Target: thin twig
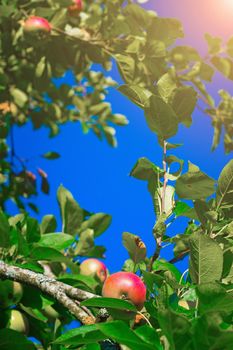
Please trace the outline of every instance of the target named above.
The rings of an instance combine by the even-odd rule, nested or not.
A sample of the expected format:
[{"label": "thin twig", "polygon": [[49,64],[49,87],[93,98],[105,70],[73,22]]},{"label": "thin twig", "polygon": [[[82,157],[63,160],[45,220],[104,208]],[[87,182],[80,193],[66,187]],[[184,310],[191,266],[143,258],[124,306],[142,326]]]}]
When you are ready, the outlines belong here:
[{"label": "thin twig", "polygon": [[164,178],[162,194],[162,197],[161,210],[163,214],[165,210],[166,192],[166,189],[168,181],[167,170],[166,154],[167,152],[167,142],[168,141],[164,140],[163,151],[163,162]]},{"label": "thin twig", "polygon": [[169,263],[173,264],[180,261],[181,260],[186,256],[187,256],[190,250],[188,249],[187,249],[182,252],[181,253],[181,254],[176,257],[175,257],[170,260],[169,259]]},{"label": "thin twig", "polygon": [[[164,140],[163,147],[163,161],[164,179],[162,191],[160,211],[160,216],[164,214],[165,214],[166,191],[168,181],[167,164],[166,158],[167,154],[167,142],[168,141]],[[156,243],[156,248],[154,253],[150,260],[149,264],[148,265],[148,271],[152,271],[152,269],[154,261],[158,259],[162,246],[162,238],[161,234],[157,235],[156,224],[153,229],[153,235],[155,239]]]}]

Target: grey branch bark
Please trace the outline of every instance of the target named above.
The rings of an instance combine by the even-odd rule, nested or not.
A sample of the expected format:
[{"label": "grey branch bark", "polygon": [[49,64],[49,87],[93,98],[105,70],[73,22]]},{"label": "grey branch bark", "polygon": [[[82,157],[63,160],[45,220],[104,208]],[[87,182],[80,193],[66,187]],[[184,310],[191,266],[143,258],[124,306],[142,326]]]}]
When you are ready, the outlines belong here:
[{"label": "grey branch bark", "polygon": [[84,324],[91,324],[96,322],[95,317],[88,311],[80,306],[79,305],[79,301],[85,300],[90,298],[97,297],[95,294],[78,289],[64,283],[60,282],[55,279],[33,271],[10,265],[9,265],[2,261],[0,261],[0,278],[7,279],[26,284],[35,287],[39,289],[46,294],[51,296],[67,309],[72,314],[79,320]]}]

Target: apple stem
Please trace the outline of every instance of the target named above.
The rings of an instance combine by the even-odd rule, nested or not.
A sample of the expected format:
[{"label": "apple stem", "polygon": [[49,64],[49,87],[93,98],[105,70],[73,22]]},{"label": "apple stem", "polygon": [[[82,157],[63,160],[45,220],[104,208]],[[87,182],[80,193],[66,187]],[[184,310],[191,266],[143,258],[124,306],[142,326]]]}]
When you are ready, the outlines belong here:
[{"label": "apple stem", "polygon": [[138,311],[137,310],[137,314],[138,314],[143,317],[150,327],[153,328],[153,327],[149,320],[142,312]]}]

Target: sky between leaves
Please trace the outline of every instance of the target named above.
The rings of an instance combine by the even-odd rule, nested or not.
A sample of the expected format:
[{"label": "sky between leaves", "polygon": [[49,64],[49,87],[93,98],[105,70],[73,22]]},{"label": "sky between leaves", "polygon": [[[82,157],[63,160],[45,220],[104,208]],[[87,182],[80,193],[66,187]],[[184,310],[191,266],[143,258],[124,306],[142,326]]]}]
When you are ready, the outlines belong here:
[{"label": "sky between leaves", "polygon": [[[151,234],[154,221],[154,217],[151,199],[147,191],[145,183],[127,176],[139,157],[145,156],[161,166],[161,149],[157,144],[157,140],[147,127],[143,116],[143,112],[112,88],[107,99],[113,105],[113,112],[125,114],[130,122],[129,126],[117,129],[118,148],[114,149],[110,148],[105,141],[101,143],[93,134],[83,135],[79,124],[68,124],[62,127],[60,135],[53,139],[48,139],[48,131],[44,129],[33,132],[31,125],[14,130],[16,142],[17,153],[24,158],[32,158],[30,162],[31,170],[35,170],[38,165],[49,174],[51,188],[49,196],[41,194],[35,200],[40,210],[39,218],[46,214],[51,213],[59,217],[59,211],[56,199],[56,190],[61,183],[71,191],[82,207],[94,212],[105,212],[113,215],[113,223],[106,233],[96,241],[107,246],[106,263],[111,272],[121,269],[124,260],[128,258],[127,253],[121,243],[122,237],[122,232],[127,231],[138,235],[143,239],[147,246],[150,255],[154,249],[154,242]],[[144,6],[148,9],[154,9],[160,16],[179,18],[183,24],[186,37],[179,43],[191,45],[201,51],[203,55],[206,51],[206,45],[203,37],[205,32],[228,39],[233,33],[232,27],[233,7],[233,1],[223,0],[150,0]],[[188,129],[181,126],[178,134],[172,141],[185,145],[172,153],[186,161],[190,160],[211,176],[217,178],[223,166],[228,162],[232,155],[225,156],[222,143],[213,154],[211,150],[212,134],[213,130],[208,117],[196,111],[193,116],[193,125]],[[217,74],[211,86],[211,90],[217,99],[217,91],[222,88],[232,92],[233,84],[228,82]],[[37,156],[51,150],[55,151],[63,155],[60,159],[53,161],[47,161]],[[183,232],[185,221],[180,220],[177,224],[171,227],[170,233],[175,234]],[[162,255],[169,259],[172,253],[171,249],[165,248]],[[114,67],[112,77],[120,83],[119,75]],[[178,264],[180,268],[185,269],[187,261]],[[69,72],[66,77],[72,84],[72,76]],[[9,204],[10,211],[16,214],[16,209]]]}]

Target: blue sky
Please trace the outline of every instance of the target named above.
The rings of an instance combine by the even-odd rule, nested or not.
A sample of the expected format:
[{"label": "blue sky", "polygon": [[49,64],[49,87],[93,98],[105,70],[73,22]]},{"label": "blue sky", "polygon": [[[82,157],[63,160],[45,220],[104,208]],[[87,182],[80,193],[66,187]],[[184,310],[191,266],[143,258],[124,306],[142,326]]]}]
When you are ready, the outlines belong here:
[{"label": "blue sky", "polygon": [[[56,190],[61,183],[71,191],[82,207],[94,212],[106,212],[113,216],[112,225],[105,234],[98,239],[98,244],[103,244],[107,247],[106,262],[111,272],[121,269],[124,261],[127,257],[127,253],[121,243],[122,232],[127,231],[139,235],[146,243],[150,255],[153,251],[155,246],[152,236],[152,229],[154,222],[154,217],[151,199],[146,187],[146,183],[129,177],[129,173],[138,158],[146,157],[161,166],[161,149],[158,145],[155,135],[148,129],[144,119],[143,112],[129,101],[115,89],[111,89],[107,99],[112,104],[113,112],[125,114],[131,123],[126,127],[117,128],[118,147],[114,149],[109,147],[105,141],[101,142],[91,133],[83,135],[79,124],[68,124],[62,127],[59,136],[53,139],[48,139],[48,129],[43,129],[33,132],[31,124],[15,129],[15,141],[17,153],[24,158],[30,158],[44,153],[51,150],[56,151],[62,155],[60,159],[53,161],[47,161],[41,158],[34,158],[30,163],[31,171],[40,165],[49,175],[51,190],[49,196],[41,194],[34,200],[40,209],[39,219],[46,214],[51,213],[59,218],[59,211],[56,199]],[[181,125],[178,135],[172,140],[185,146],[173,151],[176,156],[196,164],[205,172],[216,179],[222,168],[232,156],[225,156],[222,144],[214,153],[210,152],[213,132],[209,118],[196,111],[193,116],[193,125],[188,129]],[[200,25],[195,27],[190,17],[190,8],[195,15],[195,10],[202,2],[192,0],[186,1],[180,0],[153,0],[148,2],[147,7],[156,10],[162,16],[180,18],[184,24],[187,35],[183,43],[192,44],[204,53],[205,49],[204,40],[200,41],[206,31],[204,18],[200,18]],[[217,75],[211,88],[215,96],[220,88],[232,89],[232,85]],[[181,233],[184,228],[184,221],[180,220],[172,229],[172,234]],[[112,73],[114,79],[120,82],[120,78],[115,67]],[[163,253],[166,258],[171,258],[171,250],[167,248]],[[220,35],[228,36],[228,32],[222,32],[222,28],[219,24]],[[216,34],[216,25],[207,32]],[[179,266],[184,269],[184,264]]]}]

